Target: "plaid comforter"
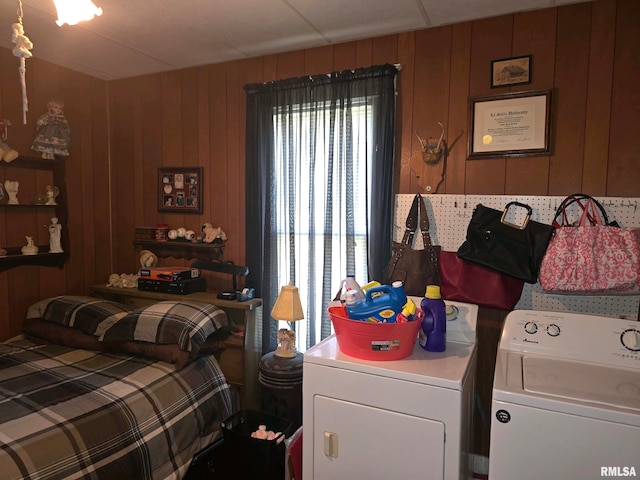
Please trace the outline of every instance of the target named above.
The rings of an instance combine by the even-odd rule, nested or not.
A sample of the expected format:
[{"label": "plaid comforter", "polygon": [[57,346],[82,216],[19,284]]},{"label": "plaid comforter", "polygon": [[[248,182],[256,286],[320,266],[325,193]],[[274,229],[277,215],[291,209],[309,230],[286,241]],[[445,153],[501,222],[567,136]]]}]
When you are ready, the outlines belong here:
[{"label": "plaid comforter", "polygon": [[220,435],[219,423],[232,413],[230,390],[213,356],[201,356],[177,372],[172,365],[136,356],[72,349],[57,345],[36,345],[23,338],[0,344],[0,477],[4,480],[24,478],[35,479],[89,478],[94,479],[178,479],[184,476],[194,454]]}]

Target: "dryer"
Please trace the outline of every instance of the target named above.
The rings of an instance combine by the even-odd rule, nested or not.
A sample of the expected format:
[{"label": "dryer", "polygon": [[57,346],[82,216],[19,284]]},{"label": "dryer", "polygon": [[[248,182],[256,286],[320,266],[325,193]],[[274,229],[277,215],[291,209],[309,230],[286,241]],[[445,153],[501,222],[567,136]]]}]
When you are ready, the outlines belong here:
[{"label": "dryer", "polygon": [[[427,352],[416,343],[412,354],[405,359],[394,361],[370,361],[350,357],[340,352],[337,339],[332,335],[304,353],[303,374],[303,474],[304,480],[337,479],[467,479],[476,360],[475,334],[478,306],[446,301],[449,310],[454,312],[453,319],[447,322],[447,343],[445,352]],[[421,299],[413,298],[419,304]]]},{"label": "dryer", "polygon": [[489,468],[489,480],[531,480],[550,479],[579,480],[612,476],[640,476],[640,324],[635,321],[562,312],[513,311],[505,319],[497,354],[493,389]]}]

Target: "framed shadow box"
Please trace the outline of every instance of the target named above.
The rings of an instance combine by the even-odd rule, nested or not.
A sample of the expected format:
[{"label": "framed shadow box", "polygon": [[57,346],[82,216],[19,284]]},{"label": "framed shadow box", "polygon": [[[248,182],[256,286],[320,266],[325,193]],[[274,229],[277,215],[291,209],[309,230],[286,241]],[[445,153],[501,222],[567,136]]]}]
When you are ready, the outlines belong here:
[{"label": "framed shadow box", "polygon": [[162,167],[158,169],[158,211],[163,212],[186,213],[202,213],[203,167]]}]

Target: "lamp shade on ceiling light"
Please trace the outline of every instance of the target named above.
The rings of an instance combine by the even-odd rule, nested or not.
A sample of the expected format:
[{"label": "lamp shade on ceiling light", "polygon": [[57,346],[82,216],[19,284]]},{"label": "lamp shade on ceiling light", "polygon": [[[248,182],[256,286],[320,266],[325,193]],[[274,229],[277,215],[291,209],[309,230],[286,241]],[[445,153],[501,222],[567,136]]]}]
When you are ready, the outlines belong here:
[{"label": "lamp shade on ceiling light", "polygon": [[301,302],[298,290],[298,288],[292,284],[282,287],[280,293],[277,298],[274,306],[271,312],[271,317],[276,320],[289,322],[301,320],[304,318]]},{"label": "lamp shade on ceiling light", "polygon": [[98,16],[102,15],[102,9],[98,7],[90,0],[53,0],[58,14],[57,26],[61,26],[66,23],[70,25],[74,25],[82,21],[86,21],[91,20],[94,16]]}]

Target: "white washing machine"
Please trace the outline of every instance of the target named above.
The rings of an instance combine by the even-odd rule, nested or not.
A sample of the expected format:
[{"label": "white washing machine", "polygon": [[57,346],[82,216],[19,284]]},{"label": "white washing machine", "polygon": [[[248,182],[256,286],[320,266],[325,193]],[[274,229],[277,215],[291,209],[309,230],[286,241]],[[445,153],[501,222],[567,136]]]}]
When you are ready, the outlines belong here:
[{"label": "white washing machine", "polygon": [[[476,360],[475,336],[478,306],[455,302],[446,302],[456,312],[456,318],[447,322],[447,343],[445,353],[426,352],[417,343],[411,356],[397,361],[372,361],[356,359],[340,352],[335,335],[326,339],[304,353],[303,374],[303,476],[304,480],[367,479],[466,479],[467,475]],[[420,298],[412,298],[419,305]]]},{"label": "white washing machine", "polygon": [[489,470],[489,480],[534,480],[547,479],[580,480],[613,476],[618,478],[640,476],[640,324],[635,321],[560,312],[513,311],[505,319],[498,350],[493,388]]}]

